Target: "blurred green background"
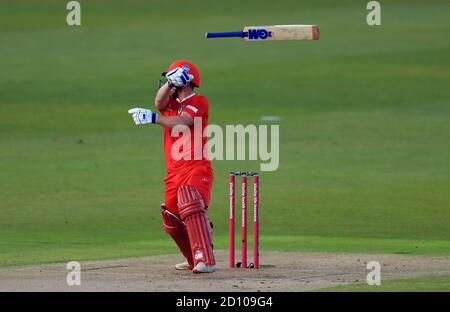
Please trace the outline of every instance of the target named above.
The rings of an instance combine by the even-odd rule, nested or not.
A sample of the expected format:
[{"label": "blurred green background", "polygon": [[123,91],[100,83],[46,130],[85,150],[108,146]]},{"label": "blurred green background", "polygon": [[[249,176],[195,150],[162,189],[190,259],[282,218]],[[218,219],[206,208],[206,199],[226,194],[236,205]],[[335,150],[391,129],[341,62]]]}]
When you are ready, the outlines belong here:
[{"label": "blurred green background", "polygon": [[[0,266],[42,262],[135,256],[177,252],[174,244],[161,228],[159,205],[163,198],[163,179],[165,172],[160,126],[136,128],[126,111],[131,107],[152,105],[159,75],[174,59],[185,58],[197,63],[202,75],[201,93],[210,99],[210,124],[260,124],[262,115],[280,116],[280,165],[278,171],[261,173],[261,254],[265,249],[450,255],[450,40],[450,3],[446,1],[382,1],[382,25],[369,27],[366,22],[366,1],[162,1],[81,1],[81,26],[68,27],[66,23],[66,1],[0,1],[0,9]],[[283,42],[247,43],[239,39],[205,40],[204,32],[241,30],[245,25],[286,24],[319,24],[322,38],[315,42]],[[226,249],[228,213],[228,171],[239,168],[259,171],[259,161],[214,161],[215,177],[210,213],[214,225],[216,246]]]}]

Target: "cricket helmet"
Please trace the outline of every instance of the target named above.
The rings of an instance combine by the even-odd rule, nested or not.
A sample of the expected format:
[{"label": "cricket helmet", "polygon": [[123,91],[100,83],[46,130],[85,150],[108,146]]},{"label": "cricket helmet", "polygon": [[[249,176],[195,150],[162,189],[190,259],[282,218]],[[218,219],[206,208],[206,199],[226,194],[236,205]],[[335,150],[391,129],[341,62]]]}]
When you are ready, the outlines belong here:
[{"label": "cricket helmet", "polygon": [[166,76],[166,73],[178,67],[182,67],[186,70],[188,74],[190,74],[194,76],[193,80],[191,82],[196,88],[200,87],[200,74],[198,69],[196,65],[186,60],[176,60],[171,64],[167,70],[167,72],[162,72],[162,76]]}]

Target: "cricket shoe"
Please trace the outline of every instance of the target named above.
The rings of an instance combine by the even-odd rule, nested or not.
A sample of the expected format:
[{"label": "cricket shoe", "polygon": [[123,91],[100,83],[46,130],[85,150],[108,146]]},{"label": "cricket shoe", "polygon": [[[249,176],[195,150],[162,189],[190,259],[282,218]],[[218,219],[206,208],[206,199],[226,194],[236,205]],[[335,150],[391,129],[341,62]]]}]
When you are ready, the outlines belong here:
[{"label": "cricket shoe", "polygon": [[204,263],[204,262],[200,262],[192,269],[193,273],[211,273],[216,271],[216,267],[215,265],[211,265],[209,266]]},{"label": "cricket shoe", "polygon": [[184,262],[176,264],[175,267],[176,270],[192,270],[192,268],[187,261],[184,261]]}]

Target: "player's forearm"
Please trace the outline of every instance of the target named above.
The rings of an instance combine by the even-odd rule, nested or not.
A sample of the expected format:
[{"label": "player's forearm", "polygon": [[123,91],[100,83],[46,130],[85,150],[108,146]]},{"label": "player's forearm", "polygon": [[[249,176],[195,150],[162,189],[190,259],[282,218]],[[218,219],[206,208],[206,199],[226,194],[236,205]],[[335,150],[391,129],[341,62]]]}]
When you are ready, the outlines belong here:
[{"label": "player's forearm", "polygon": [[156,108],[160,110],[165,108],[168,105],[169,101],[169,97],[171,93],[171,88],[169,88],[168,83],[165,83],[158,91],[155,98],[155,104]]},{"label": "player's forearm", "polygon": [[190,126],[192,123],[190,119],[185,117],[186,116],[163,116],[159,115],[157,123],[164,127],[171,128],[176,127],[174,126],[181,125]]},{"label": "player's forearm", "polygon": [[190,126],[194,124],[194,119],[191,115],[186,112],[182,112],[179,116],[167,116],[161,115],[148,109],[142,108],[134,108],[127,111],[131,114],[134,121],[136,125],[155,124],[159,124],[162,126],[169,128],[173,128],[174,126],[181,125]]}]

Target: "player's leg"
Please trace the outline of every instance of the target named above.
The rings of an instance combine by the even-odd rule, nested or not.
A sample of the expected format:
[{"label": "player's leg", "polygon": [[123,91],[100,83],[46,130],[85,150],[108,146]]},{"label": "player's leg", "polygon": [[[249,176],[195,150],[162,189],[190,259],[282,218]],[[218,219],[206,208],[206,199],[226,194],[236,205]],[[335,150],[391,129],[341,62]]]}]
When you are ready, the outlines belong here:
[{"label": "player's leg", "polygon": [[[179,182],[177,178],[174,177],[165,179],[165,205],[161,208],[164,229],[173,239],[186,259],[186,261],[175,265],[176,269],[192,270],[193,266],[192,253],[186,228],[184,222],[180,218],[178,212],[178,203],[177,194]],[[167,213],[162,209],[165,208]]]},{"label": "player's leg", "polygon": [[181,219],[185,222],[190,241],[194,264],[193,273],[207,273],[215,271],[215,260],[212,248],[211,228],[206,209],[202,196],[198,191],[195,186],[187,185],[181,185],[178,190],[178,208]]},{"label": "player's leg", "polygon": [[[183,183],[189,185],[194,185],[200,194],[203,199],[205,206],[206,210],[209,211],[210,198],[213,180],[214,174],[211,166],[198,166],[193,170],[192,170],[190,175],[188,179]],[[211,220],[210,221],[210,232],[212,238],[213,226]]]},{"label": "player's leg", "polygon": [[186,259],[186,263],[178,264],[174,267],[179,270],[188,269],[192,269],[194,264],[190,245],[189,238],[185,223],[181,220],[178,216],[171,212],[162,204],[161,206],[162,218],[163,226],[166,232],[171,236],[178,246],[180,250]]}]

